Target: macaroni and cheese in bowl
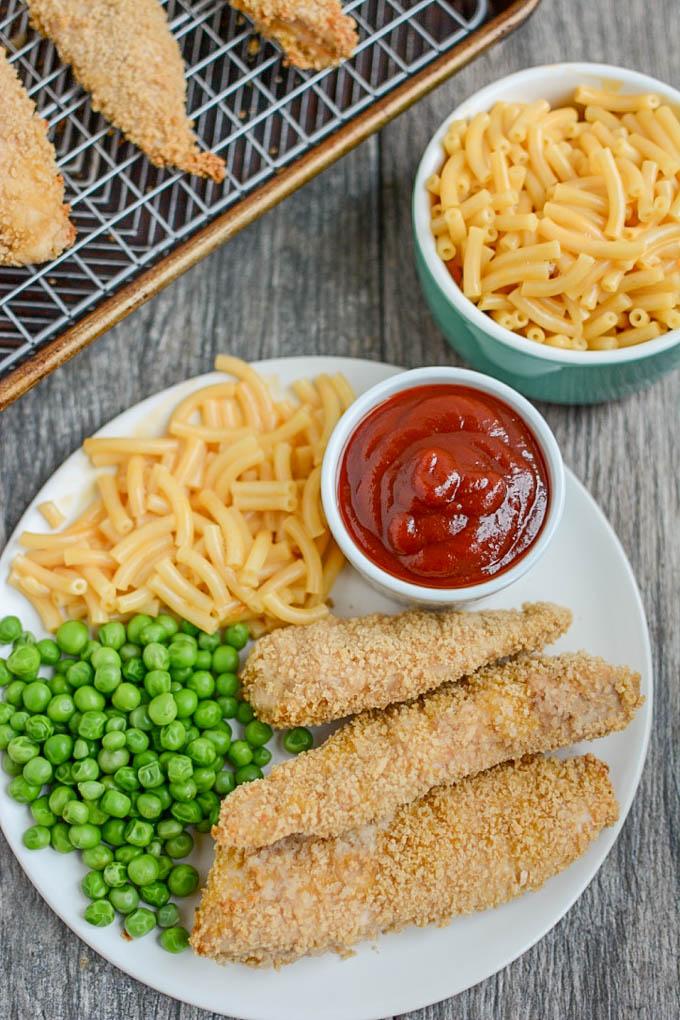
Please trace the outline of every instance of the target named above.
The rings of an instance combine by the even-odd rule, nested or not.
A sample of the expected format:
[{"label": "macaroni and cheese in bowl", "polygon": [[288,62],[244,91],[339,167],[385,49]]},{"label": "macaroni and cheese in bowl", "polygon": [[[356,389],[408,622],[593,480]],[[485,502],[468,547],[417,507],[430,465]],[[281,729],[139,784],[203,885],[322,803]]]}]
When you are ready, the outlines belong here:
[{"label": "macaroni and cheese in bowl", "polygon": [[457,108],[440,127],[425,151],[416,177],[413,205],[417,268],[427,303],[451,345],[476,368],[494,374],[530,396],[563,403],[587,403],[614,398],[651,382],[680,362],[680,93],[648,76],[606,65],[563,64],[527,69],[485,88]]}]

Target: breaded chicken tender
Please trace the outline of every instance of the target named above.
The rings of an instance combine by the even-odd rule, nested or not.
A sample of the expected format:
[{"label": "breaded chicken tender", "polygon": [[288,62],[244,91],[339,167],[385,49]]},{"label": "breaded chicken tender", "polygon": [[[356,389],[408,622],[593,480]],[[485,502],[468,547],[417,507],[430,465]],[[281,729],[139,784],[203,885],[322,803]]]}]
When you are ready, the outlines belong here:
[{"label": "breaded chicken tender", "polygon": [[363,827],[331,840],[292,837],[253,853],[218,846],[191,940],[196,952],[223,962],[232,961],[260,965],[288,963],[304,955],[333,950],[344,953],[361,941],[412,924],[446,923],[454,916],[493,907],[540,886],[579,858],[604,827],[616,821],[618,810],[606,765],[590,755],[563,761],[536,757],[502,765],[452,786],[440,787],[397,811],[390,823]]},{"label": "breaded chicken tender", "polygon": [[292,834],[328,837],[391,816],[397,808],[418,798],[436,786],[449,784],[525,754],[552,750],[625,728],[641,703],[638,674],[582,652],[549,658],[526,656],[483,669],[459,684],[447,685],[412,702],[357,716],[316,749],[275,767],[267,778],[239,787],[223,801],[220,820],[212,835],[223,845],[247,848],[266,846]]},{"label": "breaded chicken tender", "polygon": [[169,28],[164,10],[158,0],[28,0],[32,23],[45,36],[54,42],[62,61],[71,65],[76,79],[91,94],[93,108],[100,111],[158,166],[174,166],[190,173],[222,181],[225,173],[224,161],[214,154],[200,151],[186,111],[186,86],[180,49]]},{"label": "breaded chicken tender", "polygon": [[64,185],[56,165],[56,154],[47,136],[47,125],[37,114],[35,106],[8,60],[4,49],[0,46],[0,266],[21,266],[48,261],[56,257],[73,243],[76,232],[69,218],[69,206],[64,203]]},{"label": "breaded chicken tender", "polygon": [[476,612],[440,612],[412,611],[393,616],[376,614],[354,619],[327,618],[307,626],[282,628],[258,640],[242,672],[243,691],[259,718],[277,727],[320,724],[373,708],[379,708],[416,697],[445,683],[455,681],[487,664],[521,652],[536,651],[561,636],[572,622],[571,611],[550,603],[528,603],[520,610],[491,610]]},{"label": "breaded chicken tender", "polygon": [[288,62],[301,69],[321,69],[334,66],[351,56],[357,44],[356,23],[352,18],[344,14],[339,0],[230,0],[232,7],[243,12],[252,20],[257,31],[263,35],[276,41],[284,51]]}]

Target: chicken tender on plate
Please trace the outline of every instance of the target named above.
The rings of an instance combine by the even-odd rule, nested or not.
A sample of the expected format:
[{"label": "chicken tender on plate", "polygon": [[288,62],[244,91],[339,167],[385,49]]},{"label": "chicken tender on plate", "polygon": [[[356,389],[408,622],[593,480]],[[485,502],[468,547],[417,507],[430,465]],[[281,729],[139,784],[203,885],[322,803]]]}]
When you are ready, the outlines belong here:
[{"label": "chicken tender on plate", "polygon": [[319,747],[275,767],[267,778],[237,788],[222,804],[220,820],[212,835],[223,845],[248,848],[265,846],[290,835],[334,837],[352,828],[391,816],[399,806],[413,801],[436,786],[449,784],[521,755],[557,749],[582,740],[594,739],[625,727],[642,701],[639,694],[639,675],[581,652],[549,658],[524,656],[503,664],[487,667],[461,683],[447,685],[412,702],[357,716]]},{"label": "chicken tender on plate", "polygon": [[252,20],[257,31],[264,36],[275,40],[284,50],[288,62],[301,69],[321,69],[334,66],[351,56],[357,44],[356,23],[352,18],[344,14],[339,0],[230,0],[231,6],[244,13]]},{"label": "chicken tender on plate", "polygon": [[390,823],[366,826],[329,840],[292,837],[253,853],[218,846],[191,940],[196,952],[223,962],[234,961],[256,965],[289,963],[304,955],[334,950],[344,954],[360,941],[409,925],[445,924],[455,915],[490,908],[539,887],[582,855],[604,826],[613,824],[619,813],[606,765],[590,755],[563,761],[536,757],[502,765],[452,786],[437,788],[419,800],[398,809]]},{"label": "chicken tender on plate", "polygon": [[224,161],[215,154],[200,151],[186,111],[186,87],[182,57],[177,43],[170,31],[164,10],[158,0],[28,0],[32,22],[41,33],[55,43],[61,60],[71,65],[76,79],[91,94],[93,108],[100,111],[157,166],[175,166],[184,171],[222,181],[225,173]]},{"label": "chicken tender on plate", "polygon": [[447,682],[455,681],[487,664],[518,653],[538,650],[567,631],[573,616],[568,609],[549,603],[526,603],[521,610],[491,610],[476,612],[442,612],[412,611],[394,616],[376,614],[354,619],[327,618],[307,626],[282,628],[258,640],[241,674],[244,693],[260,719],[278,727],[319,724],[369,709],[412,699]]},{"label": "chicken tender on plate", "polygon": [[76,231],[69,218],[69,207],[64,201],[64,185],[56,165],[56,154],[47,136],[47,125],[37,114],[35,106],[8,60],[5,52],[0,46],[0,266],[21,266],[48,261],[56,257],[74,242]]}]

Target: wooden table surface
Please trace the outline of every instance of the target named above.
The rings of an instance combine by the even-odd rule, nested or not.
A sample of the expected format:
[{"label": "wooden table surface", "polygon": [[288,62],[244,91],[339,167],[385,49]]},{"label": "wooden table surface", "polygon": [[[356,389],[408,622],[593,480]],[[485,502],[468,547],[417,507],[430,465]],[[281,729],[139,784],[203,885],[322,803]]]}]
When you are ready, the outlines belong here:
[{"label": "wooden table surface", "polygon": [[[119,412],[163,387],[211,369],[214,353],[229,351],[248,359],[297,354],[338,354],[384,360],[408,366],[457,363],[430,318],[415,279],[409,220],[410,189],[419,156],[435,126],[467,95],[498,77],[533,64],[567,59],[609,62],[643,70],[680,87],[680,50],[677,43],[678,0],[544,0],[529,23],[233,241],[4,412],[0,418],[0,548],[37,489],[84,438]],[[655,660],[656,710],[650,750],[640,788],[619,840],[592,884],[565,918],[538,945],[500,973],[454,999],[410,1015],[416,1020],[673,1020],[680,1015],[678,992],[678,780],[680,637],[678,606],[680,567],[680,443],[678,436],[680,372],[619,403],[587,408],[541,407],[560,441],[565,460],[598,500],[620,537],[638,579],[649,620]],[[0,1020],[124,1020],[207,1020],[208,1014],[155,993],[115,969],[79,941],[38,896],[0,835]]]}]

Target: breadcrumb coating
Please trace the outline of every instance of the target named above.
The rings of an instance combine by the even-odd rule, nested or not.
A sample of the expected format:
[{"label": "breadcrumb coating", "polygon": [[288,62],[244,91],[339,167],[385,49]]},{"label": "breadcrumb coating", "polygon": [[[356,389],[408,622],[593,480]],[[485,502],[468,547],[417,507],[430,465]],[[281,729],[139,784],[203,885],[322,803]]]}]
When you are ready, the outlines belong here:
[{"label": "breadcrumb coating", "polygon": [[391,816],[399,806],[413,801],[436,786],[449,784],[525,754],[554,750],[579,741],[595,739],[626,727],[641,702],[638,674],[582,652],[548,658],[525,656],[481,670],[460,684],[449,684],[414,701],[357,716],[319,747],[275,767],[267,778],[237,788],[222,804],[220,820],[212,835],[223,845],[246,848],[266,846],[292,834],[327,837],[336,836],[352,828]]},{"label": "breadcrumb coating", "polygon": [[616,821],[618,810],[606,765],[591,755],[563,761],[535,757],[502,765],[452,786],[437,788],[417,801],[398,809],[391,823],[366,826],[331,840],[292,837],[254,853],[218,846],[191,940],[196,953],[224,962],[234,961],[256,965],[278,965],[328,950],[346,953],[358,942],[408,925],[447,924],[453,916],[494,907],[530,890],[536,890],[579,857],[602,829]]},{"label": "breadcrumb coating", "polygon": [[48,261],[56,257],[74,242],[76,231],[69,219],[69,206],[64,203],[64,184],[57,168],[55,151],[47,136],[47,125],[37,114],[35,106],[8,60],[4,49],[0,46],[0,266],[21,266]]},{"label": "breadcrumb coating", "polygon": [[288,62],[302,69],[321,69],[334,66],[351,56],[357,44],[356,23],[352,18],[344,14],[339,0],[231,0],[231,6],[247,15],[259,33],[276,41],[283,48]]},{"label": "breadcrumb coating", "polygon": [[444,612],[410,611],[394,616],[376,614],[354,619],[327,618],[307,626],[282,628],[258,640],[242,672],[243,691],[259,718],[277,727],[320,724],[367,710],[414,698],[447,682],[453,682],[487,664],[521,652],[534,651],[559,638],[568,628],[573,618],[570,610],[550,603],[527,603],[520,610],[503,610],[471,612]]},{"label": "breadcrumb coating", "polygon": [[200,151],[186,111],[186,87],[183,62],[178,44],[170,31],[164,10],[158,0],[28,0],[32,23],[45,36],[54,42],[62,61],[71,65],[76,78],[91,95],[93,109],[100,111],[157,166],[175,166],[187,172],[223,181],[225,172],[223,160],[214,154]]}]

